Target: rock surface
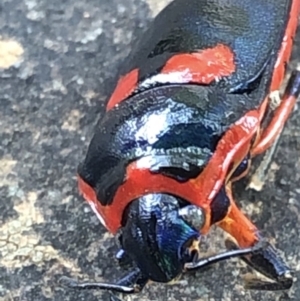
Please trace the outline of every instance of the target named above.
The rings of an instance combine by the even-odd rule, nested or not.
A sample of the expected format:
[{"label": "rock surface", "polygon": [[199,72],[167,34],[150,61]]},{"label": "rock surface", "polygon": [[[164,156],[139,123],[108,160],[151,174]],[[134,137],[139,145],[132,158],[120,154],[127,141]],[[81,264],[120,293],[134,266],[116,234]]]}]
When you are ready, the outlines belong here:
[{"label": "rock surface", "polygon": [[[129,54],[132,38],[141,33],[156,13],[169,1],[161,0],[86,0],[50,0],[2,0],[0,6],[0,214],[0,300],[41,301],[80,301],[108,300],[108,295],[95,291],[75,291],[58,286],[58,279],[62,274],[82,279],[105,280],[116,279],[121,273],[112,260],[116,247],[113,239],[103,228],[88,206],[77,193],[75,173],[77,164],[82,160],[95,123],[102,109],[102,104],[108,94],[110,84],[118,69],[119,64]],[[273,237],[278,247],[283,250],[290,266],[296,270],[295,277],[300,277],[300,111],[298,106],[288,123],[281,140],[264,188],[260,193],[249,190],[240,189],[237,195],[247,213],[268,236]],[[246,271],[245,266],[237,260],[217,265],[205,272],[183,277],[181,283],[173,286],[153,284],[147,286],[143,293],[130,299],[144,301],[255,300],[300,300],[300,279],[288,294],[251,292],[243,290],[241,277]],[[223,234],[219,231],[213,231],[207,241],[214,251],[224,247]],[[296,65],[300,60],[300,43],[298,34],[292,65]]]}]

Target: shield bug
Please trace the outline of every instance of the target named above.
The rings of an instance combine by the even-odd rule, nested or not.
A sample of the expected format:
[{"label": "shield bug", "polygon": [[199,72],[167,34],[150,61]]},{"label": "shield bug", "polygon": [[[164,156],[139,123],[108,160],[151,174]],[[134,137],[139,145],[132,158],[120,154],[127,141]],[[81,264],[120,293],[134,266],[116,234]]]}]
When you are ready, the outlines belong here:
[{"label": "shield bug", "polygon": [[[85,159],[78,169],[79,190],[95,212],[104,226],[112,233],[117,235],[121,249],[117,256],[119,262],[131,265],[132,271],[115,283],[78,283],[72,279],[64,278],[68,286],[79,288],[94,288],[127,293],[140,292],[148,281],[167,282],[174,280],[183,272],[198,269],[214,262],[238,256],[272,281],[253,279],[245,284],[248,289],[273,290],[289,289],[293,282],[290,270],[271,245],[266,243],[256,226],[240,211],[232,196],[232,183],[245,176],[248,172],[252,158],[268,149],[280,134],[295,104],[300,91],[300,74],[297,70],[292,73],[278,106],[271,115],[271,95],[278,91],[283,81],[297,27],[300,5],[299,0],[174,0],[156,17],[123,69],[114,91],[108,100],[104,117],[98,122]],[[230,234],[237,242],[227,242],[228,251],[208,258],[202,258],[198,242],[215,224]]]}]

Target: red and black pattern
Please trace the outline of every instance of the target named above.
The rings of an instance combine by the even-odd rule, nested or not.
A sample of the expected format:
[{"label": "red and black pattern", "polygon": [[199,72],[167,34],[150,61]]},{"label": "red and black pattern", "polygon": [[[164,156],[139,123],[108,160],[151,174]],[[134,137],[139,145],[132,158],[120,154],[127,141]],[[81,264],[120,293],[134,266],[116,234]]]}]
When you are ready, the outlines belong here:
[{"label": "red and black pattern", "polygon": [[[240,249],[253,253],[253,248],[263,240],[258,230],[238,208],[232,197],[231,184],[247,174],[253,157],[265,151],[279,136],[300,92],[300,72],[294,72],[278,107],[272,114],[270,94],[280,89],[291,52],[300,10],[300,2],[296,0],[201,0],[175,0],[158,15],[125,65],[114,91],[108,100],[104,117],[98,122],[85,159],[78,169],[79,189],[106,228],[113,233],[120,232],[120,241],[125,253],[137,264],[139,271],[134,277],[141,277],[140,288],[149,280],[167,282],[175,278],[184,267],[183,262],[188,263],[194,251],[187,254],[182,248],[195,246],[191,242],[206,234],[212,225],[216,224],[235,238]],[[276,281],[276,285],[258,281],[248,285],[251,289],[285,289],[291,286],[290,271],[270,245],[258,254],[243,258],[254,268]],[[187,210],[192,205],[198,216],[205,215],[196,233],[182,225],[181,216],[194,225],[196,219],[191,219]],[[178,218],[163,215],[172,207],[178,213]],[[161,247],[166,240],[173,242],[168,247],[168,256]],[[172,224],[182,227],[178,232],[169,229],[167,225]],[[141,253],[148,259],[144,262],[141,258]],[[174,252],[180,242],[180,251]],[[164,255],[170,259],[167,266]]]}]

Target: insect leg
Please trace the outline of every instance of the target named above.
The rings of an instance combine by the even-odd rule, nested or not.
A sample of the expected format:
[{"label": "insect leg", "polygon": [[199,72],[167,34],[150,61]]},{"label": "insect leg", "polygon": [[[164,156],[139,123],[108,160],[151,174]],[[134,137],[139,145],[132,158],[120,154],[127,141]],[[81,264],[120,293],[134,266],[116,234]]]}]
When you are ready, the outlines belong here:
[{"label": "insect leg", "polygon": [[[263,280],[257,277],[245,277],[245,289],[264,290],[274,291],[279,290],[286,290],[290,288],[293,283],[293,279],[291,271],[289,267],[285,263],[276,250],[271,244],[266,249],[262,249],[255,253],[246,255],[240,257],[244,262],[263,275],[274,282]],[[226,240],[226,245],[227,249],[234,250],[238,250],[239,248],[235,243],[230,240]]]},{"label": "insect leg", "polygon": [[115,283],[91,282],[78,282],[77,280],[66,277],[65,276],[61,277],[60,282],[62,284],[65,286],[76,289],[97,289],[128,294],[138,293],[142,290],[148,281],[148,279],[144,277],[141,273],[139,269],[135,269],[135,270],[131,272]]},{"label": "insect leg", "polygon": [[[269,244],[267,248],[260,249],[259,251],[251,254],[240,256],[247,264],[274,282],[264,281],[258,278],[247,279],[245,287],[249,289],[264,290],[282,290],[289,289],[293,283],[293,279],[291,275],[291,271],[273,246]],[[230,200],[230,208],[226,217],[220,222],[216,224],[236,239],[238,246],[231,241],[227,241],[226,245],[229,250],[242,250],[248,247],[254,246],[264,240],[259,233],[258,229],[247,218],[239,209],[234,201],[232,196],[230,183],[227,183],[226,190],[227,195]]]},{"label": "insect leg", "polygon": [[284,93],[282,101],[277,109],[275,110],[274,115],[267,127],[263,132],[259,140],[256,144],[251,151],[252,157],[257,155],[263,152],[270,147],[282,131],[284,126],[294,107],[296,103],[298,97],[300,93],[300,70],[295,70],[291,75]]},{"label": "insect leg", "polygon": [[252,247],[241,249],[237,249],[231,250],[214,255],[198,260],[198,261],[185,264],[185,267],[186,271],[192,271],[200,269],[208,266],[209,265],[232,258],[246,256],[244,255],[254,254],[261,251],[263,249],[267,247],[267,243],[263,241],[259,242],[259,243]]}]

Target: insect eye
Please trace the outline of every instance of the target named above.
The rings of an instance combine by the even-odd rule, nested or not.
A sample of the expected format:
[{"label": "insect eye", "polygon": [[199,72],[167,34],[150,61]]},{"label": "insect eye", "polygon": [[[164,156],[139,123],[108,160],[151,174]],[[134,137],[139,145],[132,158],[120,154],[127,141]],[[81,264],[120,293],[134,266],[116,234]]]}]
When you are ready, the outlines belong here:
[{"label": "insect eye", "polygon": [[206,220],[205,211],[200,207],[193,205],[189,205],[179,209],[178,213],[179,215],[185,222],[198,231],[204,226]]}]

